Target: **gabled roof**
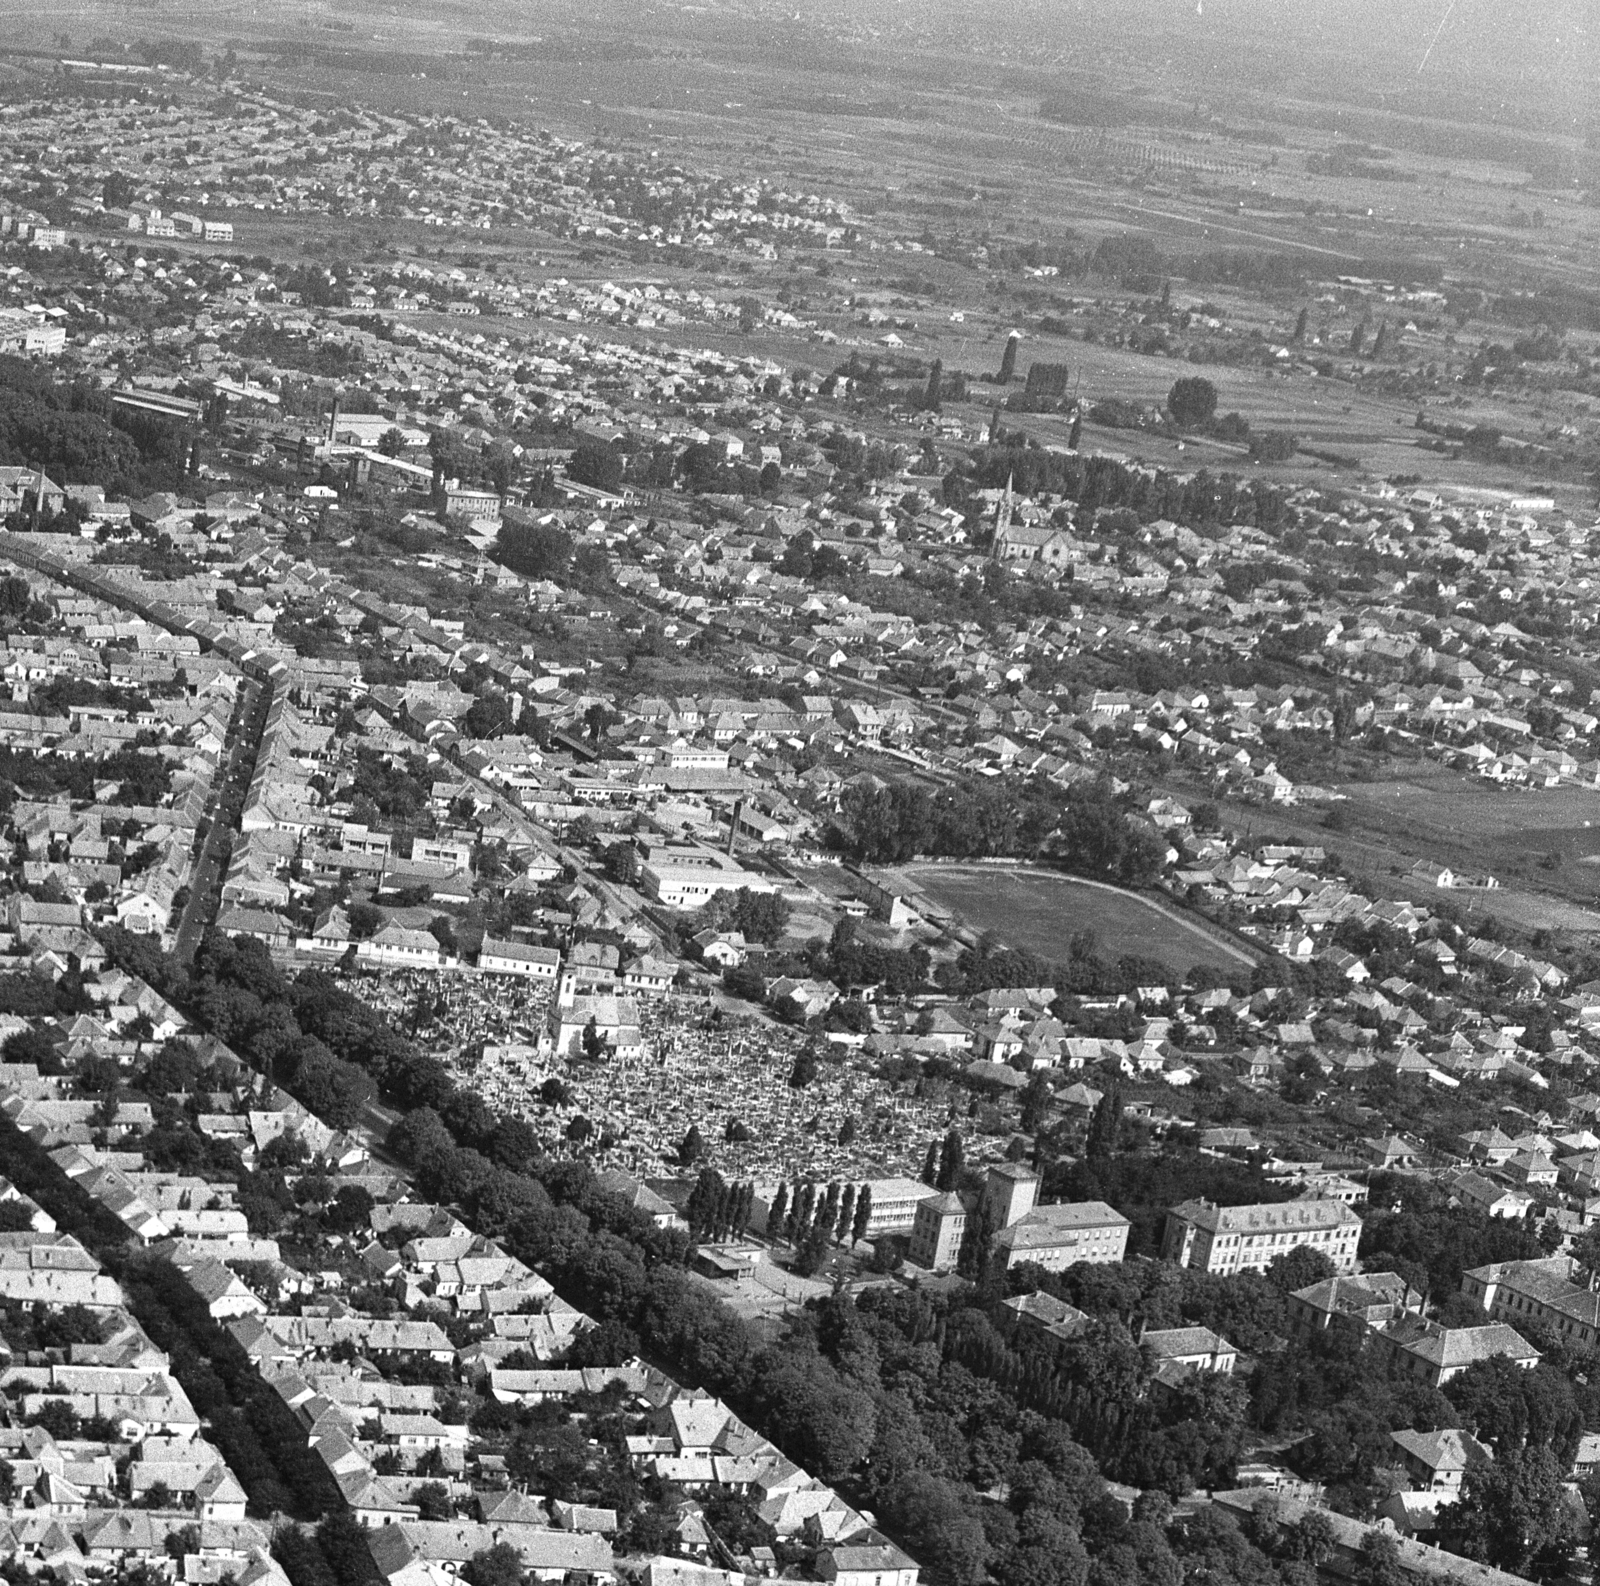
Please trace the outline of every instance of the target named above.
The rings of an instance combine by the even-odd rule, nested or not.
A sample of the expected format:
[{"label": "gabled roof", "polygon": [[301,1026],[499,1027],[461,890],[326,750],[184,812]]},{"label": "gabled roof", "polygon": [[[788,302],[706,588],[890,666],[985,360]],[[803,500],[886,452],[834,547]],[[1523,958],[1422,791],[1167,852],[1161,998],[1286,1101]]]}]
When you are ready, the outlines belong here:
[{"label": "gabled roof", "polygon": [[1493,1459],[1492,1451],[1466,1431],[1454,1427],[1429,1432],[1407,1429],[1391,1432],[1391,1439],[1403,1451],[1437,1473],[1463,1471],[1470,1465]]}]

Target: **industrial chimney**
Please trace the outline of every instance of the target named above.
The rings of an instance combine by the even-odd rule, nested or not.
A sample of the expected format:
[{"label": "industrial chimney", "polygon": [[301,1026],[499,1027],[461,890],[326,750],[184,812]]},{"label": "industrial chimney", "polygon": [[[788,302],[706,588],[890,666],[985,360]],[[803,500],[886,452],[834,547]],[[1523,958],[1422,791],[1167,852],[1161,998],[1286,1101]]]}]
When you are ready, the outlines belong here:
[{"label": "industrial chimney", "polygon": [[735,854],[739,824],[746,802],[741,798],[736,801],[733,810],[730,825],[730,833],[727,848],[727,857],[732,858]]}]

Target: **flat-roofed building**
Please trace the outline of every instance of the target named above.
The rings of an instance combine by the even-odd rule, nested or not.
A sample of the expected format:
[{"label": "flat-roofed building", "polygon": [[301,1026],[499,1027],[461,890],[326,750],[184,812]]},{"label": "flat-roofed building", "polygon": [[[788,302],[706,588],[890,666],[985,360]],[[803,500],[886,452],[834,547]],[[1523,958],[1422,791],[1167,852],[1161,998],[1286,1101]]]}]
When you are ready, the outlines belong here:
[{"label": "flat-roofed building", "polygon": [[984,1215],[991,1228],[1004,1229],[1019,1221],[1034,1209],[1037,1201],[1040,1178],[1035,1170],[1021,1163],[1003,1163],[989,1167],[986,1177],[982,1203]]},{"label": "flat-roofed building", "polygon": [[899,1177],[870,1180],[864,1187],[870,1191],[869,1213],[864,1236],[870,1239],[892,1234],[909,1234],[914,1224],[918,1204],[929,1196],[929,1186],[922,1181]]},{"label": "flat-roofed building", "polygon": [[746,890],[760,894],[771,894],[776,888],[762,876],[745,868],[735,860],[714,850],[696,845],[656,848],[642,866],[640,878],[642,890],[653,900],[668,908],[698,908],[723,890]]},{"label": "flat-roofed building", "polygon": [[966,1229],[967,1209],[959,1196],[952,1192],[926,1195],[918,1204],[912,1228],[908,1256],[913,1264],[932,1272],[951,1271],[957,1264]]}]

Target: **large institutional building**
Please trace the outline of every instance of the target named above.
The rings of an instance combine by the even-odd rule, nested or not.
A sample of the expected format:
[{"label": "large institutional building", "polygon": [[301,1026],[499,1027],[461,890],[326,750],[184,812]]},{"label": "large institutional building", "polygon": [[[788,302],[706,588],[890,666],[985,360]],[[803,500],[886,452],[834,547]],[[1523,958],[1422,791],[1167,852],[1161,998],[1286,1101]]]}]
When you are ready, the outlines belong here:
[{"label": "large institutional building", "polygon": [[[1101,1201],[1036,1206],[1040,1176],[1027,1166],[1008,1163],[990,1167],[976,1212],[993,1241],[993,1248],[1007,1267],[1029,1262],[1056,1272],[1079,1262],[1117,1262],[1123,1260],[1131,1222]],[[972,1211],[955,1194],[926,1194],[916,1207],[908,1254],[914,1264],[936,1272],[956,1266]]]},{"label": "large institutional building", "polygon": [[1189,1201],[1172,1208],[1167,1215],[1161,1251],[1162,1258],[1206,1272],[1225,1275],[1242,1271],[1264,1271],[1277,1257],[1301,1246],[1309,1246],[1328,1256],[1339,1274],[1354,1273],[1362,1221],[1350,1207],[1338,1200],[1304,1199],[1285,1202],[1223,1207],[1204,1200]]}]

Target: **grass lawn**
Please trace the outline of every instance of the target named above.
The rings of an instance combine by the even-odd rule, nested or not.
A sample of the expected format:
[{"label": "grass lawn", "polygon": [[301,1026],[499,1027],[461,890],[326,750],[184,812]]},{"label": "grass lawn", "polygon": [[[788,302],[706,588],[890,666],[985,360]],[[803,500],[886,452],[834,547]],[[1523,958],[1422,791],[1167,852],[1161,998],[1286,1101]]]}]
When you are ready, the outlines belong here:
[{"label": "grass lawn", "polygon": [[1227,971],[1247,970],[1253,962],[1243,950],[1228,947],[1135,895],[1046,872],[1004,867],[916,866],[902,873],[933,900],[979,932],[992,932],[1005,944],[1055,962],[1067,961],[1071,936],[1087,929],[1095,934],[1097,955],[1111,961],[1130,954],[1161,960],[1181,974],[1199,962]]}]

